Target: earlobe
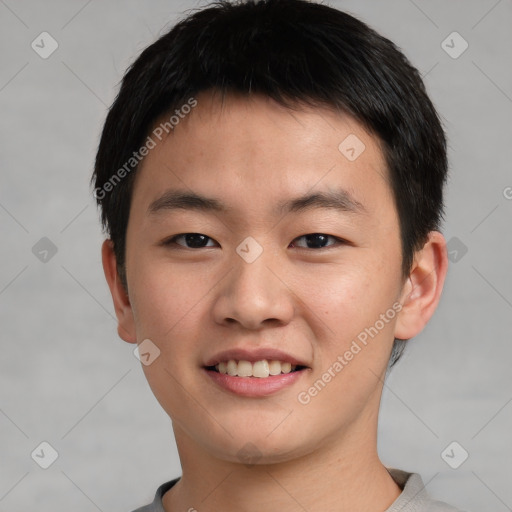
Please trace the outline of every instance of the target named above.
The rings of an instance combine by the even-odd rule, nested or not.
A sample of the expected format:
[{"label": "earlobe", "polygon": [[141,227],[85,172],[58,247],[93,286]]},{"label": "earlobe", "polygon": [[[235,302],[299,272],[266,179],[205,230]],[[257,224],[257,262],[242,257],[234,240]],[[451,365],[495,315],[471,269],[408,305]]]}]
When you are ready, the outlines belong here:
[{"label": "earlobe", "polygon": [[129,343],[137,343],[133,313],[128,295],[119,277],[117,269],[117,262],[113,247],[113,242],[107,238],[102,245],[102,261],[104,272],[112,297],[116,315],[118,322],[118,334],[120,338]]},{"label": "earlobe", "polygon": [[422,249],[415,254],[414,262],[409,276],[403,287],[401,298],[402,307],[395,326],[395,339],[410,339],[421,332],[432,316],[440,300],[448,265],[446,242],[442,234],[433,230],[429,235],[427,241]]}]

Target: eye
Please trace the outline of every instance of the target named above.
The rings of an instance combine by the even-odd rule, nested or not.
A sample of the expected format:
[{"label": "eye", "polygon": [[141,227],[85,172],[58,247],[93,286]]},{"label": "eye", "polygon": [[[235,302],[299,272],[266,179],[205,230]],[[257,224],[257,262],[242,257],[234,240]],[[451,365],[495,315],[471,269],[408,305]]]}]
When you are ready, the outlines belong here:
[{"label": "eye", "polygon": [[[292,242],[291,246],[296,246],[300,248],[311,249],[319,249],[331,247],[331,246],[346,243],[345,241],[339,238],[334,236],[321,233],[313,233],[311,234],[303,235],[297,238]],[[305,239],[306,247],[296,244],[296,240]],[[335,240],[334,244],[327,245],[328,238],[329,239]]]},{"label": "eye", "polygon": [[[301,249],[321,249],[348,243],[344,240],[335,236],[321,233],[313,233],[298,237],[289,245],[292,247],[297,247]],[[176,245],[188,249],[196,249],[210,247],[214,247],[215,244],[213,239],[201,233],[182,233],[165,240],[162,244],[166,246]],[[304,243],[296,243],[302,239],[306,242],[304,247]],[[329,239],[335,243],[328,244]],[[213,244],[208,244],[209,240]]]},{"label": "eye", "polygon": [[[162,245],[168,246],[177,245],[186,248],[193,249],[207,247],[211,247],[214,245],[206,245],[208,240],[214,241],[209,237],[199,233],[182,233],[174,236],[164,241]],[[178,243],[178,240],[184,240],[185,245],[182,243]]]}]

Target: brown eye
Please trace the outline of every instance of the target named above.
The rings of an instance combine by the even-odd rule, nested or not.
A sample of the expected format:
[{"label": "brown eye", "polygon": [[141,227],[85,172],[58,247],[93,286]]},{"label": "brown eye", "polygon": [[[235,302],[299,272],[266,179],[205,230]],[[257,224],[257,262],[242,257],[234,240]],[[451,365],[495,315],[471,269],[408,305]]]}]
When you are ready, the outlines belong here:
[{"label": "brown eye", "polygon": [[[334,245],[338,245],[339,243],[343,243],[343,240],[339,238],[334,236],[321,233],[314,233],[310,234],[304,235],[295,239],[291,244],[300,248],[313,249],[321,249],[330,247]],[[295,242],[304,238],[306,246],[300,245]],[[329,239],[335,240],[335,243],[327,245]]]},{"label": "brown eye", "polygon": [[184,233],[182,234],[176,235],[169,239],[164,242],[164,245],[176,245],[187,248],[192,249],[202,248],[207,247],[212,247],[212,245],[206,245],[209,240],[214,241],[209,237],[199,233]]}]

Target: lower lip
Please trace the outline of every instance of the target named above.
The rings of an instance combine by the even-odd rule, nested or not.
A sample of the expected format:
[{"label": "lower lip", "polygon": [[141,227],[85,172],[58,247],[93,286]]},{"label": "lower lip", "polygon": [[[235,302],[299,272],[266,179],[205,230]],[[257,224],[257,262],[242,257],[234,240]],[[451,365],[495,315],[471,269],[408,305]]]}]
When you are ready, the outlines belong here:
[{"label": "lower lip", "polygon": [[218,386],[235,394],[247,397],[264,397],[275,393],[292,385],[302,377],[306,370],[302,370],[274,376],[270,376],[266,378],[248,377],[236,377],[210,370],[204,369],[206,373]]}]

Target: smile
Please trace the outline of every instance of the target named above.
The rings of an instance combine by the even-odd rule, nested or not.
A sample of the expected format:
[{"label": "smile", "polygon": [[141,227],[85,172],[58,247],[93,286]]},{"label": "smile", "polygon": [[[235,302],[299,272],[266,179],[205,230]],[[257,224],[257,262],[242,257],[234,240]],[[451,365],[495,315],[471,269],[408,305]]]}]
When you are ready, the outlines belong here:
[{"label": "smile", "polygon": [[290,362],[275,360],[260,360],[253,363],[246,360],[239,360],[229,359],[231,360],[221,362],[213,366],[206,368],[209,370],[235,377],[245,377],[266,378],[283,374],[287,374],[305,368],[303,366],[292,364]]}]

